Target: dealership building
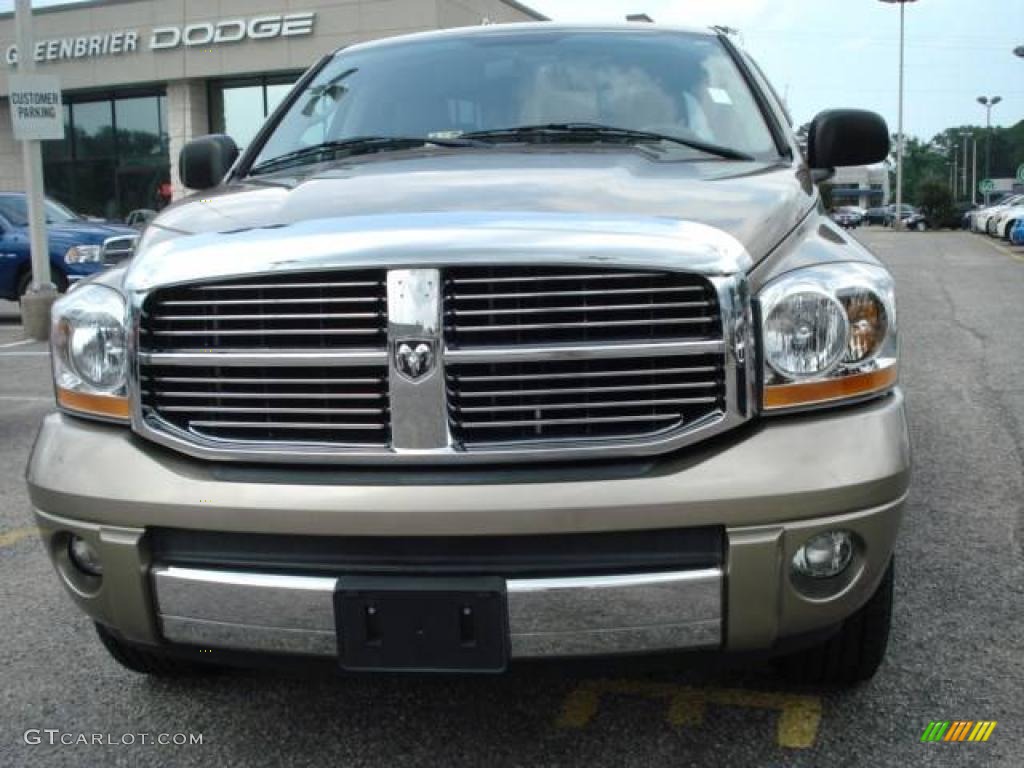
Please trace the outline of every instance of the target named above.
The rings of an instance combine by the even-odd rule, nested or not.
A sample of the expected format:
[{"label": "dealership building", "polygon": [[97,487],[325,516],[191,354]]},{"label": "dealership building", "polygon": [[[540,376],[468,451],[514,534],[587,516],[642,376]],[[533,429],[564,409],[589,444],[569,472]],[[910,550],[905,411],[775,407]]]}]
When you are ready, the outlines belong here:
[{"label": "dealership building", "polygon": [[[63,93],[65,140],[43,142],[46,193],[82,213],[114,219],[137,209],[155,209],[182,193],[175,162],[182,145],[196,136],[212,132],[229,133],[243,148],[303,71],[323,55],[355,42],[431,29],[544,19],[540,14],[514,0],[168,0],[89,0],[80,3],[36,9],[33,15],[35,73],[58,75]],[[14,14],[0,14],[0,192],[24,189],[20,148],[12,137],[7,77],[18,70]]]}]

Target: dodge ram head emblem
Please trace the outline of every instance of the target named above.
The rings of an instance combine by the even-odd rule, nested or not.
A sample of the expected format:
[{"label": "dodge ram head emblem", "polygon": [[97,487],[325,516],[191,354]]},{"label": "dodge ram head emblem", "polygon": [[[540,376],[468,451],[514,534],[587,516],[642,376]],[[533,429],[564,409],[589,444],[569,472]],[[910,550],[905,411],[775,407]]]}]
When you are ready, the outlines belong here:
[{"label": "dodge ram head emblem", "polygon": [[400,374],[410,380],[414,381],[428,375],[434,369],[434,353],[432,343],[428,341],[406,341],[398,344],[395,350],[395,367]]}]

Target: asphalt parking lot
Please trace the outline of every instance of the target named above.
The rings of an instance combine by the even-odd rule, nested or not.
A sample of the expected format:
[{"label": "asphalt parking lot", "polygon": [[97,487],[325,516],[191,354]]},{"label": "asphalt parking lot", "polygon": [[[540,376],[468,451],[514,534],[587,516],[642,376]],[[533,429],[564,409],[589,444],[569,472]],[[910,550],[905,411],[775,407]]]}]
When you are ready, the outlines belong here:
[{"label": "asphalt parking lot", "polygon": [[[63,593],[34,534],[22,473],[38,422],[52,407],[48,357],[42,345],[22,341],[14,305],[0,302],[0,650],[0,765],[332,765],[336,766],[653,765],[1020,765],[1024,759],[1024,300],[1024,253],[968,233],[899,233],[863,229],[856,233],[892,268],[898,280],[904,360],[902,379],[908,396],[916,469],[898,551],[896,616],[887,662],[873,681],[851,692],[790,688],[765,666],[696,659],[528,665],[499,678],[344,678],[326,674],[242,672],[182,681],[149,680],[122,670],[103,652],[89,624]],[[58,729],[63,734],[95,734],[120,742],[125,734],[201,734],[203,743],[177,746],[73,744],[25,744],[28,729]],[[931,720],[997,720],[988,743],[920,743],[920,736]]]}]

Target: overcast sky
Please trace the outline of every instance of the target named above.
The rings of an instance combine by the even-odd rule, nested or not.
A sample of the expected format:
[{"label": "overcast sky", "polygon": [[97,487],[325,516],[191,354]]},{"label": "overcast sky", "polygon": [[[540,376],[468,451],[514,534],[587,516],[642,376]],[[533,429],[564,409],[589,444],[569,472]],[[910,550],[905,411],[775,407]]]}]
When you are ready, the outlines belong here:
[{"label": "overcast sky", "polygon": [[[897,107],[898,6],[876,0],[524,0],[529,5],[556,20],[622,21],[627,13],[646,12],[658,22],[701,25],[722,24],[739,28],[744,46],[757,59],[781,95],[785,96],[797,124],[807,121],[819,110],[831,107],[862,107],[882,112],[895,132]],[[984,110],[975,100],[978,95],[1001,95],[1004,101],[992,111],[994,125],[1011,125],[1024,118],[1024,59],[1013,56],[1013,48],[1024,43],[1024,0],[919,0],[906,6],[906,75],[905,132],[927,138],[951,125],[984,124]],[[33,0],[35,6],[59,4],[68,0]],[[0,0],[0,10],[11,10],[14,0]]]}]

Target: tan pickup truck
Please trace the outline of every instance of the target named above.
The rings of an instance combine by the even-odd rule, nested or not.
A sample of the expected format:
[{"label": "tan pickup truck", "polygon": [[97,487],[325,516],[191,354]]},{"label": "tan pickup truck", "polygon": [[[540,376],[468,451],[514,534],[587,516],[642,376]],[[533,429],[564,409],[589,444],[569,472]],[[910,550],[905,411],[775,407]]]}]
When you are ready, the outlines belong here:
[{"label": "tan pickup truck", "polygon": [[717,32],[637,25],[597,27],[534,24],[447,31],[357,45],[327,56],[309,70],[243,154],[225,135],[197,139],[180,156],[180,177],[197,193],[162,212],[146,229],[132,263],[76,287],[54,307],[52,341],[57,409],[43,424],[26,473],[35,513],[59,577],[119,662],[144,673],[192,672],[209,663],[319,657],[345,670],[500,671],[519,659],[706,649],[769,652],[800,679],[849,684],[873,675],[884,656],[891,616],[894,545],[910,472],[893,279],[868,251],[826,217],[815,184],[838,166],[880,162],[890,148],[885,122],[872,113],[844,110],[820,113],[801,149],[782,105],[750,57]]}]

